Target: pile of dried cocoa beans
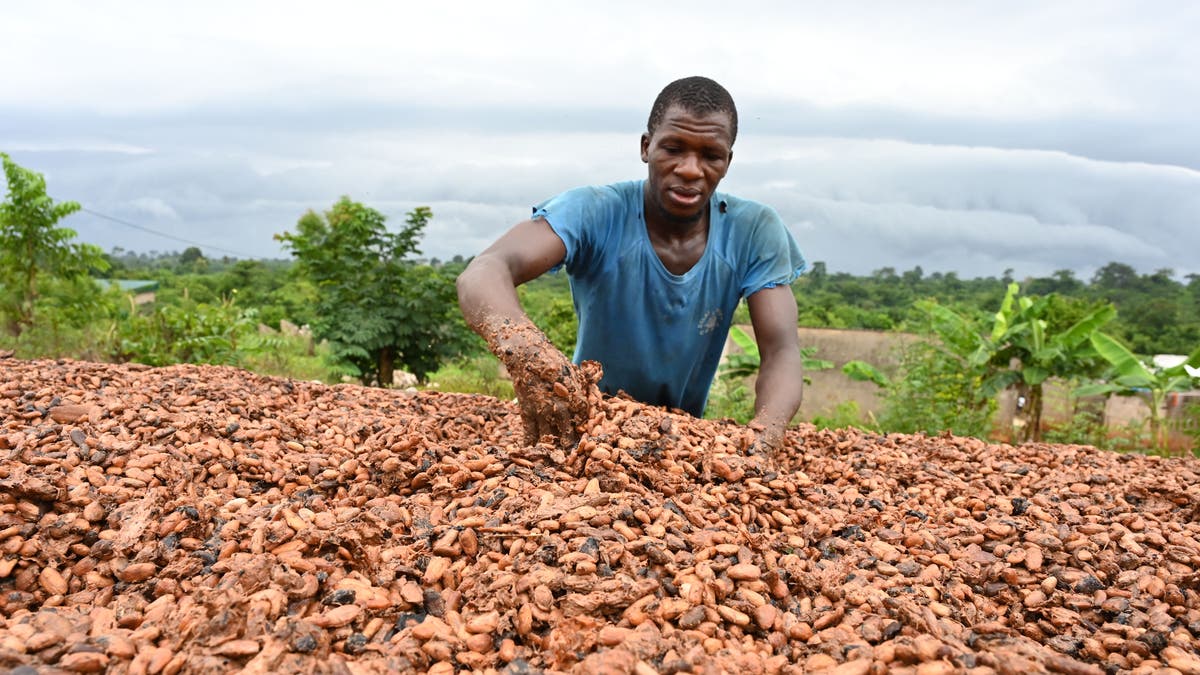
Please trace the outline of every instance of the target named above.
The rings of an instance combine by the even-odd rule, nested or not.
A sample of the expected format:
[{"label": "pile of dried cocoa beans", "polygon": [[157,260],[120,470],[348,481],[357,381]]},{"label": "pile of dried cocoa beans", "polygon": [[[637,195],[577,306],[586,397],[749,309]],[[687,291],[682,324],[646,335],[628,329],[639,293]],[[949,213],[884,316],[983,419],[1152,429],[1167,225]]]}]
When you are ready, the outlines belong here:
[{"label": "pile of dried cocoa beans", "polygon": [[1119,455],[1079,446],[994,445],[973,439],[795,428],[775,458],[749,454],[750,436],[735,424],[700,420],[620,399],[596,400],[589,431],[574,449],[525,444],[515,403],[480,396],[405,392],[284,380],[210,366],[148,367],[0,358],[0,669],[24,672],[192,673],[197,672],[782,673],[1200,673],[1200,461]]}]

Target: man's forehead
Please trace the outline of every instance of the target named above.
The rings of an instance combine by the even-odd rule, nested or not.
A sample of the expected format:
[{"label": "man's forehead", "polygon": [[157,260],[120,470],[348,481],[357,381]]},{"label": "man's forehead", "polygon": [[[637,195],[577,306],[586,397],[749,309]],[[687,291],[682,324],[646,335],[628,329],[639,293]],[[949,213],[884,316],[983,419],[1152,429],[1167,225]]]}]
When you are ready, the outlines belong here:
[{"label": "man's forehead", "polygon": [[727,139],[732,138],[732,116],[727,112],[721,111],[698,112],[690,110],[679,104],[674,104],[666,110],[656,132],[669,132],[673,130],[682,130],[709,132],[718,131],[723,132]]}]

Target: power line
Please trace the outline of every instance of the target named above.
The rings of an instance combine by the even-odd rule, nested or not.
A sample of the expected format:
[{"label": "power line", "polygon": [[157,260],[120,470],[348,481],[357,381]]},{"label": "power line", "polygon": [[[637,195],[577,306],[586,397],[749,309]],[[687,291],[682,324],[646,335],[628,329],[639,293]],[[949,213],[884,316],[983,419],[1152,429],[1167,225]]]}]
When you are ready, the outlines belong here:
[{"label": "power line", "polygon": [[169,239],[206,249],[217,251],[251,259],[260,257],[236,251],[195,241],[158,231],[123,219],[100,213],[83,206],[81,210],[94,216],[135,229]]}]

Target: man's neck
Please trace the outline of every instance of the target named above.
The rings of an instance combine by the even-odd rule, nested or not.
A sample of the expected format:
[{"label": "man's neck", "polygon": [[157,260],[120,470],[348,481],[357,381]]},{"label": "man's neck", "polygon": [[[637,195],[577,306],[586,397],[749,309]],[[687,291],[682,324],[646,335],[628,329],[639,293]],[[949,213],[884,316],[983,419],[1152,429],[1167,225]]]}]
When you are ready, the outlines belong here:
[{"label": "man's neck", "polygon": [[707,246],[709,215],[707,207],[701,217],[686,221],[660,217],[654,218],[648,205],[644,212],[648,237],[655,252],[666,269],[674,274],[681,275],[691,269],[702,257]]},{"label": "man's neck", "polygon": [[672,242],[689,241],[697,237],[706,237],[709,224],[709,205],[702,212],[697,218],[685,220],[674,218],[654,207],[649,200],[645,200],[643,208],[644,218],[648,233],[653,240]]}]

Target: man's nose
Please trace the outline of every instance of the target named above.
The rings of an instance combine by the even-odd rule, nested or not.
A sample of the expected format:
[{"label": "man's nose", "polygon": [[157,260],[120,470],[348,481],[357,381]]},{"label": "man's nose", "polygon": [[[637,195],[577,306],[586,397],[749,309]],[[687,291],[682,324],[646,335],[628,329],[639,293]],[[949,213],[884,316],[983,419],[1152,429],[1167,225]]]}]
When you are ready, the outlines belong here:
[{"label": "man's nose", "polygon": [[699,178],[703,176],[700,160],[694,153],[685,153],[680,159],[675,168],[675,173],[682,177],[691,178]]}]

